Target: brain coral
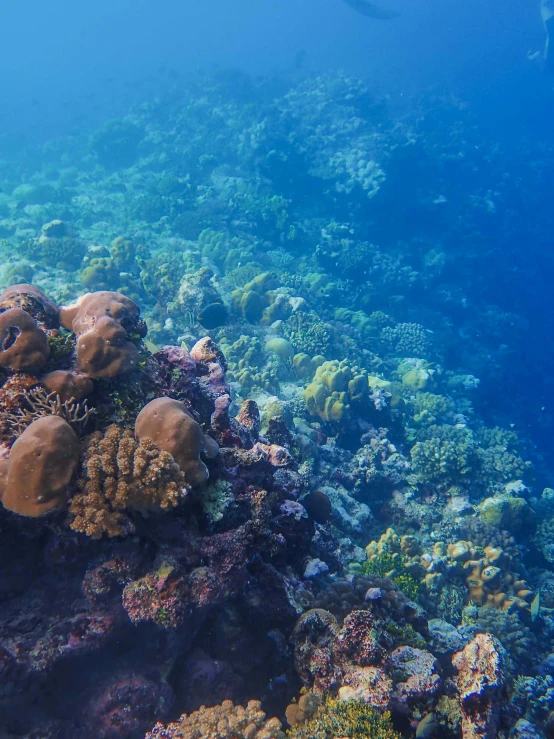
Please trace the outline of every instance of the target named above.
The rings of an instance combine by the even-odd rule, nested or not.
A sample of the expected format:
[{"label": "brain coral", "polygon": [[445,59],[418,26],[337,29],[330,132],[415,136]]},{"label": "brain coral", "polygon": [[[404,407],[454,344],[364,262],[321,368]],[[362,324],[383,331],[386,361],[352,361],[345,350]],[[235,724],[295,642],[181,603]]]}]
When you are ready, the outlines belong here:
[{"label": "brain coral", "polygon": [[40,418],[32,423],[17,439],[11,449],[8,459],[0,461],[0,498],[6,508],[21,515],[38,517],[65,505],[68,487],[79,458],[79,441],[71,426],[59,416],[50,416]]},{"label": "brain coral", "polygon": [[111,424],[104,433],[96,432],[84,439],[82,457],[82,475],[78,482],[78,490],[71,502],[69,510],[71,529],[82,532],[93,538],[100,538],[104,533],[111,537],[121,535],[133,530],[133,525],[127,513],[130,509],[142,512],[171,508],[179,504],[188,488],[185,478],[170,454],[157,448],[148,437],[138,442],[130,431]]},{"label": "brain coral", "polygon": [[152,401],[143,408],[136,420],[135,432],[138,439],[150,439],[159,448],[172,455],[189,484],[197,485],[205,481],[210,476],[207,468],[200,458],[202,452],[209,458],[216,456],[218,452],[218,444],[208,436],[204,435],[200,426],[187,411],[183,403],[163,396]]}]

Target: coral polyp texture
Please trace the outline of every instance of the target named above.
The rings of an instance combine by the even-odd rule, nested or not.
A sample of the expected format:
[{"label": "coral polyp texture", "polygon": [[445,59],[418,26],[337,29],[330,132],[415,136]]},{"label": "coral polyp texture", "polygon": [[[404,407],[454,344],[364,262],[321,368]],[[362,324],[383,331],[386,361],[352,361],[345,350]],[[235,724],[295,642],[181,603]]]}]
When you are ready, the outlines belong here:
[{"label": "coral polyp texture", "polygon": [[[409,116],[399,117],[358,79],[337,74],[265,80],[217,72],[148,99],[127,114],[39,146],[6,154],[0,141],[0,348],[0,736],[51,739],[242,739],[402,737],[554,737],[554,484],[548,392],[553,350],[525,317],[525,281],[534,261],[515,264],[509,238],[531,244],[513,224],[519,203],[538,234],[543,202],[552,211],[541,169],[554,166],[554,150],[524,143],[518,169],[502,159],[502,148],[475,127],[469,106],[447,97],[420,98]],[[521,183],[526,177],[534,198],[522,198]]]}]

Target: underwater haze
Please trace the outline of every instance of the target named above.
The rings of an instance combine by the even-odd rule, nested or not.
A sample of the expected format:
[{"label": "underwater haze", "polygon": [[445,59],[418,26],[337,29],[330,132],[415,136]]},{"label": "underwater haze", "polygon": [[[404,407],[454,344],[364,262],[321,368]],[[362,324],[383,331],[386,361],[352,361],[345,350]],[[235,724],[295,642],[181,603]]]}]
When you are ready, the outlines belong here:
[{"label": "underwater haze", "polygon": [[554,0],[273,0],[30,2],[2,8],[0,107],[0,739],[549,739],[554,736],[554,320],[552,308],[554,213],[554,98]]}]

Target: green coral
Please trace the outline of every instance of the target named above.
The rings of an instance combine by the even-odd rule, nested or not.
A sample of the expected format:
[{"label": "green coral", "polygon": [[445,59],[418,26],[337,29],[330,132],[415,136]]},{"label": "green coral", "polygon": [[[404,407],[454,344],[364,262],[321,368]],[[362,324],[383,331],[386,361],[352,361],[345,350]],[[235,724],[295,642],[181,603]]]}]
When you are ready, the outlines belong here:
[{"label": "green coral", "polygon": [[255,388],[271,391],[277,390],[279,383],[275,368],[271,366],[265,369],[265,355],[259,338],[242,335],[233,344],[225,338],[220,340],[219,345],[227,360],[228,366],[227,379],[231,382],[236,382],[240,384],[240,395],[245,398]]},{"label": "green coral", "polygon": [[87,252],[87,247],[85,243],[74,237],[69,235],[59,237],[47,236],[43,234],[40,238],[23,241],[20,246],[21,253],[30,260],[34,260],[47,266],[70,271],[76,270],[80,267],[81,263]]},{"label": "green coral", "polygon": [[379,338],[380,349],[387,355],[398,357],[427,357],[431,352],[433,347],[432,338],[432,332],[426,329],[419,324],[413,323],[400,323],[393,327],[386,327],[381,330]]},{"label": "green coral", "polygon": [[69,332],[59,331],[57,334],[47,333],[47,339],[50,352],[49,355],[49,366],[57,368],[61,365],[63,366],[64,360],[68,359],[74,351],[76,344],[76,338],[74,332]]},{"label": "green coral", "polygon": [[203,488],[200,497],[200,503],[203,510],[210,522],[215,523],[222,519],[226,511],[234,500],[234,496],[231,483],[223,480],[217,480]]},{"label": "green coral", "polygon": [[432,425],[424,433],[423,438],[413,446],[410,453],[414,472],[421,483],[427,483],[431,482],[448,486],[459,485],[463,487],[469,484],[478,465],[477,447],[473,434],[467,427],[444,425]]},{"label": "green coral", "polygon": [[385,629],[387,632],[393,639],[395,644],[403,646],[408,646],[419,649],[427,649],[427,644],[424,638],[409,624],[401,625],[392,620],[388,620],[385,625]]},{"label": "green coral", "polygon": [[240,266],[240,264],[246,261],[253,250],[253,243],[239,237],[230,237],[227,233],[210,228],[206,228],[200,233],[197,240],[202,255],[216,265],[225,272],[229,271]]},{"label": "green coral", "polygon": [[80,278],[83,285],[90,290],[113,290],[117,288],[119,280],[119,270],[112,258],[108,256],[100,256],[89,259],[90,260],[81,272]]},{"label": "green coral", "polygon": [[519,441],[516,432],[495,427],[480,429],[476,436],[480,447],[479,453],[480,457],[481,474],[487,488],[492,489],[508,482],[520,479],[528,479],[532,473],[532,464],[528,461],[523,461],[518,452]]},{"label": "green coral", "polygon": [[384,552],[380,552],[367,560],[361,565],[361,574],[372,574],[381,577],[387,577],[393,581],[402,592],[409,597],[412,601],[417,602],[421,592],[421,583],[407,571],[402,571],[408,560],[405,556],[397,554],[395,555]]},{"label": "green coral", "polygon": [[454,405],[448,397],[428,392],[420,392],[411,396],[407,402],[411,416],[411,422],[417,427],[427,427],[431,425],[437,425],[439,422],[444,421],[446,416],[454,411]]},{"label": "green coral", "polygon": [[294,346],[299,347],[310,356],[321,355],[328,357],[334,357],[337,353],[336,343],[337,338],[334,327],[322,321],[314,311],[296,311],[285,323],[283,327],[283,334]]},{"label": "green coral", "polygon": [[293,739],[337,739],[338,737],[350,739],[400,739],[400,735],[392,727],[390,713],[379,714],[364,702],[356,700],[338,701],[328,697],[309,721],[304,724],[293,727],[287,734]]}]

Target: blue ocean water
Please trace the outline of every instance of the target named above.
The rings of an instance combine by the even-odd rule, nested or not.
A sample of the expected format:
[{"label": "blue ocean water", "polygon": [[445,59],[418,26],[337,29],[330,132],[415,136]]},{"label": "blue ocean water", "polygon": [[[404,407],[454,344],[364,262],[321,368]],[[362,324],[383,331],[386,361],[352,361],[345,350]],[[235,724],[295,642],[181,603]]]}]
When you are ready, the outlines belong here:
[{"label": "blue ocean water", "polygon": [[4,9],[0,67],[0,594],[0,737],[129,737],[463,737],[554,737],[554,458],[553,319],[554,67],[547,43],[554,16],[551,1],[449,0],[214,0],[209,4],[101,0],[91,5],[33,1]]}]

